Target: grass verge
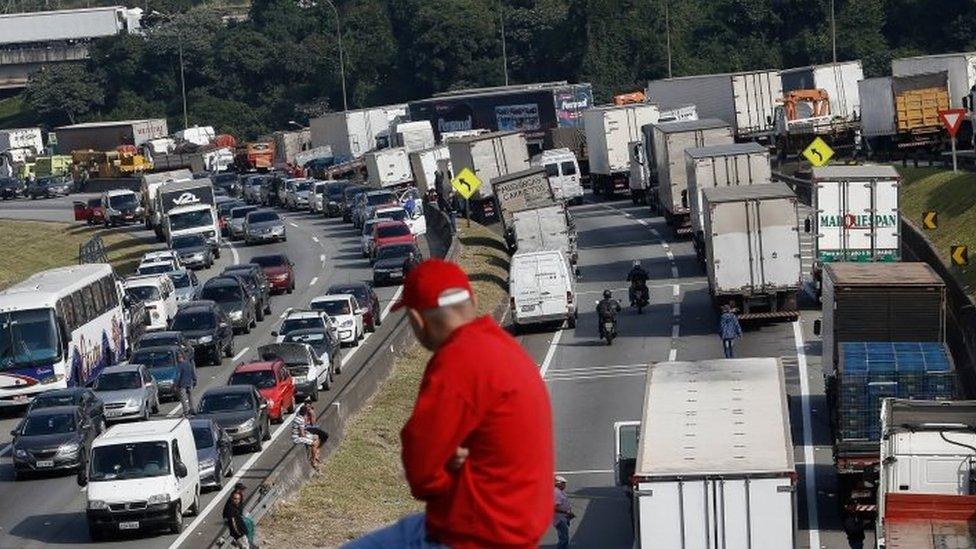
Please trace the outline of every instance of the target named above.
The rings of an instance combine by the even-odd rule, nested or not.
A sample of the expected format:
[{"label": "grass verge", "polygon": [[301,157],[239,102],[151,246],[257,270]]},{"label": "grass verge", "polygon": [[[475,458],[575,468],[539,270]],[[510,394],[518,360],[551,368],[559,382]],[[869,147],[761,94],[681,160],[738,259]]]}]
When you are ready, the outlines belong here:
[{"label": "grass verge", "polygon": [[[293,497],[279,503],[261,524],[259,530],[264,545],[272,547],[325,547],[336,546],[365,532],[388,523],[408,513],[422,510],[422,505],[411,498],[401,465],[399,431],[409,417],[429,353],[418,344],[414,345],[396,361],[392,373],[359,414],[349,421],[344,439],[324,464],[322,473],[313,477]],[[472,224],[471,228],[461,227],[462,251],[457,261],[471,278],[481,314],[490,314],[507,300],[508,255],[501,237],[481,226]]]},{"label": "grass verge", "polygon": [[79,246],[96,234],[100,234],[110,260],[119,274],[126,274],[134,270],[143,254],[152,247],[149,242],[134,238],[124,229],[99,230],[84,225],[54,222],[29,221],[0,219],[0,259],[0,289],[5,288],[39,271],[55,267],[77,264]]},{"label": "grass verge", "polygon": [[970,257],[976,260],[976,196],[976,174],[964,172],[955,173],[938,168],[906,168],[898,168],[903,177],[903,184],[901,192],[901,208],[904,215],[919,228],[923,227],[922,219],[927,211],[937,211],[938,228],[934,230],[923,230],[955,277],[959,280],[968,294],[976,298],[976,270],[973,266],[959,267],[952,265],[950,254],[951,247],[957,245],[968,245]]}]

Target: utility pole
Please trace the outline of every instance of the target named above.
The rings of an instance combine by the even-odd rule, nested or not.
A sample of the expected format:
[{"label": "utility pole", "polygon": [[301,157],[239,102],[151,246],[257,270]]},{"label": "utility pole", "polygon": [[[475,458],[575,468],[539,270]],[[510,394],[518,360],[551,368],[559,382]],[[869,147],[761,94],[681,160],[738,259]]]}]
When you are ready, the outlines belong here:
[{"label": "utility pole", "polygon": [[669,0],[664,0],[664,10],[666,30],[667,65],[668,73],[668,78],[672,78],[672,63],[671,40],[669,13]]},{"label": "utility pole", "polygon": [[343,52],[341,27],[339,13],[336,7],[331,0],[325,0],[328,5],[332,8],[336,19],[336,28],[338,43],[342,92],[343,100],[343,112],[347,111],[348,107],[345,75],[344,70],[344,56]]},{"label": "utility pole", "polygon": [[182,36],[182,30],[178,37],[180,70],[181,88],[183,109],[184,129],[189,128],[188,121],[187,103],[186,92],[183,51]]},{"label": "utility pole", "polygon": [[504,85],[509,86],[509,78],[507,64],[506,38],[505,33],[505,23],[503,7],[501,0],[499,0],[498,5],[501,35],[501,42],[503,62],[504,80]]},{"label": "utility pole", "polygon": [[833,63],[837,63],[836,31],[835,10],[835,0],[831,0],[830,5],[831,39],[832,37],[832,57]]}]

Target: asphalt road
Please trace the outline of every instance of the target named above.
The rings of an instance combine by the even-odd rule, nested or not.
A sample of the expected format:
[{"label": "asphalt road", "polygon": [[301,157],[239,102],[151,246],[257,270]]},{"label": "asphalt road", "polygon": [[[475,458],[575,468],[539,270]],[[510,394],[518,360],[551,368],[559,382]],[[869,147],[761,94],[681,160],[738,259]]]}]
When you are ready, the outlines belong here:
[{"label": "asphalt road", "polygon": [[[195,394],[197,398],[207,387],[224,384],[235,364],[254,358],[254,348],[272,340],[269,332],[276,328],[285,308],[306,307],[310,299],[324,293],[329,285],[335,283],[371,279],[369,263],[361,257],[358,233],[349,224],[303,213],[287,214],[288,242],[249,247],[241,245],[225,248],[218,263],[210,270],[198,272],[202,281],[219,273],[224,266],[274,251],[285,252],[296,264],[297,287],[293,294],[276,296],[272,300],[273,312],[249,334],[236,336],[237,355],[218,366],[199,366],[200,385]],[[20,414],[7,412],[0,417],[0,548],[57,547],[90,544],[85,518],[85,492],[76,484],[74,475],[14,481],[9,454],[9,432],[19,420]],[[237,454],[234,459],[235,479],[229,479],[223,492],[205,492],[201,498],[202,514],[198,517],[185,517],[183,535],[143,534],[100,545],[115,547],[163,548],[208,546],[216,537],[222,525],[220,513],[230,485],[240,479],[253,490],[291,445],[287,418],[284,424],[273,426],[273,439],[261,454]],[[321,393],[317,409],[322,412],[362,365],[366,356],[374,351],[395,323],[391,319],[356,348],[345,348],[343,370],[330,391]],[[0,203],[0,216],[65,221],[69,219],[72,198],[46,201],[43,208],[32,209],[42,204],[23,201]],[[398,287],[378,288],[382,308],[386,311],[398,292]],[[176,403],[162,405],[160,416],[180,413]],[[149,232],[133,227],[134,235],[149,238]]]},{"label": "asphalt road", "polygon": [[73,222],[74,218],[72,206],[74,201],[86,201],[90,198],[98,197],[98,193],[81,193],[63,197],[58,197],[50,199],[42,199],[34,200],[19,198],[14,200],[0,201],[0,218],[49,221]]}]

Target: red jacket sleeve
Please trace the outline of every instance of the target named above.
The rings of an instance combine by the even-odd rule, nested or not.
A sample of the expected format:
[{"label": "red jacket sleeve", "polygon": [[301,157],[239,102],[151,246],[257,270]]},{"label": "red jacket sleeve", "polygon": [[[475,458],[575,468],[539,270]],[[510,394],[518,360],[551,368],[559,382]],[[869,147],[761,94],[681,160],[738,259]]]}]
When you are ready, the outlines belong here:
[{"label": "red jacket sleeve", "polygon": [[402,458],[406,475],[413,497],[422,500],[426,500],[448,491],[452,482],[451,475],[446,466],[458,447],[476,424],[473,407],[456,391],[447,387],[443,380],[425,380],[421,387],[412,415],[401,432]]}]

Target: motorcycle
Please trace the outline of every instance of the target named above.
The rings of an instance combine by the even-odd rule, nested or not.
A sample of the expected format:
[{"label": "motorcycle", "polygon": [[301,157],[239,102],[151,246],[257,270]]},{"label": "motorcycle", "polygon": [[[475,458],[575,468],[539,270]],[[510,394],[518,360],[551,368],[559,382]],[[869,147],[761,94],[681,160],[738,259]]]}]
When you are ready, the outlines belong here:
[{"label": "motorcycle", "polygon": [[649,305],[649,290],[646,284],[638,284],[636,281],[632,283],[633,298],[631,301],[631,305],[637,308],[639,314],[642,314],[643,308]]},{"label": "motorcycle", "polygon": [[[605,339],[608,345],[612,345],[613,339],[615,339],[617,335],[617,322],[616,317],[609,319],[598,319],[600,331],[600,338]],[[599,301],[595,302],[599,305]]]}]

